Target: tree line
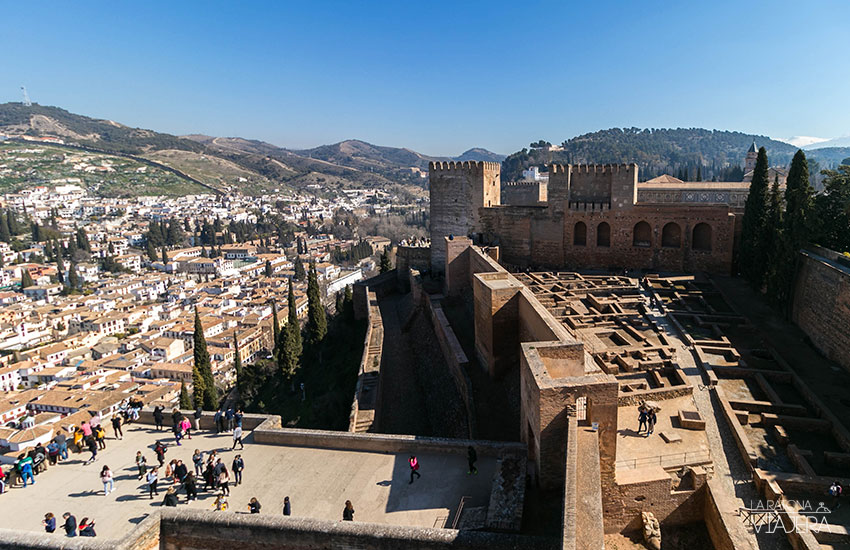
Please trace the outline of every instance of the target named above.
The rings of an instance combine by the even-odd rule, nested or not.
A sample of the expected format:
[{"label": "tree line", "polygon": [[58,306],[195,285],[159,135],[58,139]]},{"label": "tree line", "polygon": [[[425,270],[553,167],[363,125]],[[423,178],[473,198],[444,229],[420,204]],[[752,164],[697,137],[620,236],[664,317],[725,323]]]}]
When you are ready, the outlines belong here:
[{"label": "tree line", "polygon": [[763,146],[759,151],[742,222],[742,238],[738,261],[740,272],[753,288],[767,297],[768,301],[788,316],[793,298],[794,285],[799,250],[812,242],[843,253],[850,250],[850,166],[842,165],[836,170],[824,170],[824,191],[816,195],[810,180],[810,168],[805,153],[800,149],[793,157],[787,178],[785,191],[781,191],[778,178],[769,182],[768,159],[766,150]]}]

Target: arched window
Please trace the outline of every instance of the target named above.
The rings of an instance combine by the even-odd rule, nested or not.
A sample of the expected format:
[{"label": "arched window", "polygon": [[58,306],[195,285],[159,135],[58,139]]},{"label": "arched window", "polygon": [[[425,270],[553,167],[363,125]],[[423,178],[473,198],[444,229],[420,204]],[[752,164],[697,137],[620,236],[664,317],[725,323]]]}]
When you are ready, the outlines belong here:
[{"label": "arched window", "polygon": [[576,246],[586,246],[587,228],[585,223],[580,221],[575,224],[574,229],[574,233],[573,244]]},{"label": "arched window", "polygon": [[706,223],[699,223],[694,226],[693,232],[692,247],[695,250],[708,251],[712,250],[712,227]]},{"label": "arched window", "polygon": [[633,246],[644,247],[651,247],[651,227],[647,222],[641,221],[634,226],[633,233]]},{"label": "arched window", "polygon": [[678,224],[671,222],[663,226],[662,235],[662,247],[680,248],[681,244],[681,230]]},{"label": "arched window", "polygon": [[610,247],[611,239],[611,234],[610,225],[606,222],[601,222],[597,227],[597,247]]}]

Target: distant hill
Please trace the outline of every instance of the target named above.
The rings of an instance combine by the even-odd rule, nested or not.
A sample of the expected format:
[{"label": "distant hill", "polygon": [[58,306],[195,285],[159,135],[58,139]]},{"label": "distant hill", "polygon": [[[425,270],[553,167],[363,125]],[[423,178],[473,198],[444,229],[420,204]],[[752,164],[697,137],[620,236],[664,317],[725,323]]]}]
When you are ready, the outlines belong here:
[{"label": "distant hill", "polygon": [[804,149],[809,150],[816,150],[826,148],[846,148],[850,147],[850,136],[845,136],[841,137],[823,141],[821,141],[803,146]]},{"label": "distant hill", "polygon": [[456,161],[478,161],[501,162],[505,159],[505,155],[498,154],[482,148],[471,148],[459,156],[452,158]]},{"label": "distant hill", "polygon": [[715,179],[722,181],[727,177],[740,176],[740,168],[743,164],[747,150],[753,142],[766,148],[771,165],[786,166],[797,149],[792,145],[763,136],[735,132],[694,128],[664,129],[612,128],[582,135],[563,141],[563,151],[547,151],[543,149],[525,149],[507,157],[503,163],[502,180],[521,178],[521,171],[529,166],[546,164],[552,162],[577,163],[616,163],[635,162],[640,166],[640,179],[648,179],[664,173],[678,175],[684,170],[688,170],[691,179],[695,178],[698,169],[703,180]]}]

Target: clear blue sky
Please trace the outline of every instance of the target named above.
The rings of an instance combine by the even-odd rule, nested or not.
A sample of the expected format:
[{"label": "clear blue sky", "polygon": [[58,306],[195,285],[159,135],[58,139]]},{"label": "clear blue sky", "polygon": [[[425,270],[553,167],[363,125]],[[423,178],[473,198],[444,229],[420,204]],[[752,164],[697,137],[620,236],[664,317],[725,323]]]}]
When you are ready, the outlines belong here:
[{"label": "clear blue sky", "polygon": [[581,133],[609,127],[700,127],[737,130],[779,137],[798,135],[833,137],[850,133],[850,73],[846,65],[850,42],[850,4],[847,0],[670,2],[664,1],[505,2],[427,1],[367,2],[192,2],[4,2],[0,28],[0,102],[20,100],[20,85],[26,85],[33,101],[92,116],[177,134],[196,133],[254,138],[289,147],[307,147],[351,138],[414,149],[427,154],[455,155],[474,145],[508,154],[541,137],[556,143]]}]

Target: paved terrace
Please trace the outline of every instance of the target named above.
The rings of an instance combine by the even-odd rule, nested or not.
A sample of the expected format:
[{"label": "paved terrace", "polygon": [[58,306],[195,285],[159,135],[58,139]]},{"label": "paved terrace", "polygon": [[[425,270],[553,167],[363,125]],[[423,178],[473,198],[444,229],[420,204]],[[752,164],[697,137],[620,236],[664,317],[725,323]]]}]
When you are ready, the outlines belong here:
[{"label": "paved terrace", "polygon": [[[0,495],[0,528],[42,532],[41,520],[46,512],[53,512],[61,523],[61,514],[70,510],[80,521],[84,516],[95,519],[99,538],[118,538],[159,508],[169,483],[160,469],[160,496],[149,499],[144,485],[138,480],[134,462],[136,450],[142,450],[150,465],[158,463],[152,450],[158,437],[169,444],[165,462],[178,457],[191,467],[191,456],[195,447],[207,453],[216,448],[229,469],[234,456],[241,453],[246,463],[243,484],[236,487],[231,473],[230,511],[221,514],[247,513],[249,499],[256,496],[263,506],[262,514],[282,514],[283,496],[290,496],[293,516],[340,521],[345,500],[351,500],[356,510],[355,521],[419,527],[441,527],[453,516],[462,496],[469,496],[466,506],[487,506],[497,465],[496,458],[479,454],[478,475],[468,476],[465,453],[419,454],[422,478],[409,485],[408,453],[365,452],[254,443],[249,431],[244,450],[231,451],[232,439],[228,432],[218,435],[206,431],[178,447],[168,432],[158,432],[150,425],[134,424],[126,427],[124,440],[107,440],[108,449],[99,452],[97,461],[90,465],[83,464],[89,453],[71,454],[70,459],[37,476],[37,483],[24,489],[19,486]],[[179,509],[211,510],[215,496],[212,491],[199,493],[199,500],[186,504],[185,494],[181,490]],[[115,491],[105,497],[98,474],[104,464],[109,465],[116,477]],[[57,528],[56,537],[64,537]]]}]

